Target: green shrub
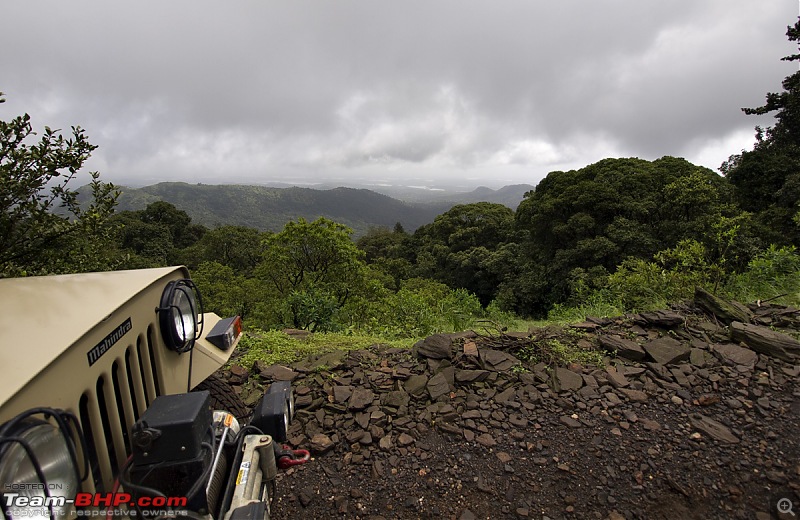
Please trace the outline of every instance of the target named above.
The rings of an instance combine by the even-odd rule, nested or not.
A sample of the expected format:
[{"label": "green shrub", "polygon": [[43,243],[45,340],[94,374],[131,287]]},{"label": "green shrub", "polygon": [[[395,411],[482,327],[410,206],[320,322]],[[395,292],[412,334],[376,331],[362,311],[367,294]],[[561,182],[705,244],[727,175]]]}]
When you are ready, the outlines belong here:
[{"label": "green shrub", "polygon": [[382,290],[377,298],[369,299],[364,297],[352,299],[338,314],[338,318],[350,332],[377,335],[388,338],[412,338],[425,336],[438,332],[448,332],[465,330],[473,326],[476,320],[483,317],[484,312],[477,298],[464,289],[452,289],[441,283],[426,279],[416,278],[403,282],[401,288],[395,292]]},{"label": "green shrub", "polygon": [[439,314],[444,326],[453,331],[461,331],[466,330],[474,326],[475,320],[484,316],[484,311],[479,300],[476,296],[465,289],[461,288],[450,291],[439,306]]},{"label": "green shrub", "polygon": [[800,305],[800,256],[794,246],[784,247],[778,247],[772,245],[749,262],[745,272],[731,277],[725,288],[726,292],[733,298],[741,301],[748,302],[760,299],[774,299],[779,303],[790,305]]},{"label": "green shrub", "polygon": [[624,313],[624,309],[619,302],[613,299],[608,291],[600,290],[594,290],[583,302],[571,305],[559,304],[554,304],[548,315],[548,321],[559,323],[573,323],[583,321],[589,316],[600,317],[607,317],[618,316]]}]

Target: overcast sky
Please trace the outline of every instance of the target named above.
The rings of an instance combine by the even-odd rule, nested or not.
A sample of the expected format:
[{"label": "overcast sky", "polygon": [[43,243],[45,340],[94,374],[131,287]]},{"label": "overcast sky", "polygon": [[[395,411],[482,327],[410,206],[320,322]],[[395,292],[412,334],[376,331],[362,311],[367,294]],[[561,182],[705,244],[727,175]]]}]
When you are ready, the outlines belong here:
[{"label": "overcast sky", "polygon": [[773,121],[744,115],[739,108],[761,106],[768,91],[781,91],[780,82],[794,67],[779,58],[797,51],[784,34],[798,18],[797,0],[490,0],[427,0],[147,1],[134,2],[25,0],[4,3],[0,20],[0,88],[8,101],[0,106],[0,120],[29,112],[35,128],[82,126],[97,148],[88,166],[105,180],[140,185],[166,180],[214,183],[285,181],[314,182],[349,179],[401,184],[429,184],[447,180],[470,186],[537,182],[550,171],[579,168],[607,157],[681,157],[716,170],[729,155],[752,147],[755,125]]}]

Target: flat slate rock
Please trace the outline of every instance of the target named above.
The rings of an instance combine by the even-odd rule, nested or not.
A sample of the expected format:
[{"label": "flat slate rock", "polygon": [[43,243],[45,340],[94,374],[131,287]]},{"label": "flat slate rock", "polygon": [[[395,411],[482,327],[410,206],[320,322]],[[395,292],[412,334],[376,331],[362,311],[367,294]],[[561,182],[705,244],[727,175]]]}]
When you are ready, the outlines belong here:
[{"label": "flat slate rock", "polygon": [[618,389],[620,388],[627,387],[630,383],[622,372],[619,372],[616,368],[612,366],[608,366],[606,369],[606,376],[609,382],[613,387]]},{"label": "flat slate rock", "polygon": [[631,401],[638,402],[647,402],[649,397],[644,391],[632,389],[624,388],[620,388],[619,391],[629,398]]},{"label": "flat slate rock", "polygon": [[699,348],[691,348],[689,361],[694,367],[701,368],[705,367],[707,363],[706,355],[705,351]]},{"label": "flat slate rock", "polygon": [[360,411],[365,409],[372,404],[374,397],[373,391],[365,388],[357,388],[353,390],[348,403],[348,409],[352,411]]},{"label": "flat slate rock", "polygon": [[753,369],[758,359],[757,353],[750,349],[731,344],[715,344],[710,347],[721,359],[735,365],[742,365]]},{"label": "flat slate rock", "polygon": [[439,373],[431,377],[426,386],[429,394],[432,400],[436,400],[437,398],[450,392],[450,386],[444,374]]},{"label": "flat slate rock", "polygon": [[598,341],[601,346],[616,353],[617,356],[634,361],[643,361],[646,357],[646,352],[637,342],[627,339],[621,338],[615,335],[608,336],[599,336]]},{"label": "flat slate rock", "polygon": [[274,381],[293,381],[298,375],[298,373],[287,367],[280,365],[272,365],[264,367],[259,366],[259,361],[256,365],[261,376],[267,379],[270,379]]},{"label": "flat slate rock", "polygon": [[566,368],[560,367],[556,367],[556,377],[560,386],[560,390],[565,391],[572,391],[579,390],[583,385],[583,378],[578,374]]},{"label": "flat slate rock", "polygon": [[496,395],[495,394],[494,401],[501,403],[505,403],[513,400],[517,390],[513,387],[511,387]]},{"label": "flat slate rock", "polygon": [[414,374],[409,377],[405,382],[403,386],[406,392],[413,395],[418,396],[424,392],[428,382],[428,377],[424,375],[418,374]]},{"label": "flat slate rock", "polygon": [[747,308],[739,303],[734,301],[730,301],[720,298],[709,292],[697,286],[695,293],[695,303],[712,314],[720,321],[726,324],[730,324],[733,322],[742,322],[749,323],[753,313]]},{"label": "flat slate rock", "polygon": [[508,353],[492,349],[484,349],[480,351],[481,358],[485,364],[487,369],[489,369],[500,372],[508,371],[514,366],[519,364],[521,362],[515,357]]},{"label": "flat slate rock", "polygon": [[467,383],[480,382],[484,381],[489,377],[490,372],[486,370],[457,370],[454,375],[455,382],[463,383]]},{"label": "flat slate rock", "polygon": [[296,370],[303,372],[312,372],[323,368],[329,371],[336,370],[344,366],[345,362],[346,352],[341,350],[338,350],[313,356],[295,363],[293,366]]},{"label": "flat slate rock", "polygon": [[599,324],[588,321],[578,323],[570,324],[571,328],[588,331],[594,331],[602,327]]},{"label": "flat slate rock", "polygon": [[687,360],[689,359],[691,348],[670,337],[662,337],[646,343],[643,347],[649,356],[657,363],[664,365],[672,364]]},{"label": "flat slate rock", "polygon": [[463,351],[464,355],[472,357],[478,357],[478,351],[477,344],[473,341],[466,341],[463,345]]},{"label": "flat slate rock", "polygon": [[452,339],[450,335],[440,334],[435,334],[419,341],[413,346],[418,356],[434,359],[449,359],[451,355],[452,345]]},{"label": "flat slate rock", "polygon": [[335,445],[331,439],[331,438],[324,434],[320,433],[314,435],[311,439],[310,444],[310,448],[311,452],[318,455],[323,454],[331,450]]},{"label": "flat slate rock", "polygon": [[493,436],[487,433],[485,433],[476,437],[476,442],[486,447],[490,448],[496,445],[497,441],[493,437]]},{"label": "flat slate rock", "polygon": [[701,414],[694,413],[689,416],[692,426],[697,429],[705,433],[711,437],[720,441],[732,444],[739,443],[740,441],[727,427],[715,420]]},{"label": "flat slate rock", "polygon": [[651,325],[663,328],[669,328],[684,324],[685,318],[674,311],[665,310],[649,312],[640,313],[640,316]]},{"label": "flat slate rock", "polygon": [[395,391],[391,391],[383,395],[382,403],[386,406],[397,408],[409,405],[410,397],[406,391],[400,390]]},{"label": "flat slate rock", "polygon": [[337,385],[332,387],[334,402],[339,403],[345,403],[349,399],[353,392],[353,386],[341,386]]},{"label": "flat slate rock", "polygon": [[751,349],[759,353],[774,357],[788,362],[792,362],[796,356],[800,356],[800,342],[791,336],[784,334],[762,326],[745,323],[733,322],[730,326],[730,335],[733,340],[739,342],[743,342]]}]

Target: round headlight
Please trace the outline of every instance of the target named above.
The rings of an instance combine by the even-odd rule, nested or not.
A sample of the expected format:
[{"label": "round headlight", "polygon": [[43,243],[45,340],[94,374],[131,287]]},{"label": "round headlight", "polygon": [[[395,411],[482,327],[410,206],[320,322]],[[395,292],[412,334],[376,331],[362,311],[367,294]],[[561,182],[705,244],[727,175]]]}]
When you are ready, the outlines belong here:
[{"label": "round headlight", "polygon": [[174,327],[179,339],[184,342],[195,336],[195,328],[196,318],[195,303],[189,293],[182,291],[176,291],[172,311],[173,311]]},{"label": "round headlight", "polygon": [[162,295],[160,305],[158,309],[161,332],[167,347],[178,352],[185,352],[191,349],[202,332],[202,312],[200,295],[194,283],[187,279],[177,280],[168,283]]},{"label": "round headlight", "polygon": [[0,440],[0,480],[3,484],[3,509],[12,518],[58,518],[70,513],[73,508],[71,502],[79,490],[79,477],[67,438],[59,429],[47,422],[31,419],[21,421],[5,432]]}]

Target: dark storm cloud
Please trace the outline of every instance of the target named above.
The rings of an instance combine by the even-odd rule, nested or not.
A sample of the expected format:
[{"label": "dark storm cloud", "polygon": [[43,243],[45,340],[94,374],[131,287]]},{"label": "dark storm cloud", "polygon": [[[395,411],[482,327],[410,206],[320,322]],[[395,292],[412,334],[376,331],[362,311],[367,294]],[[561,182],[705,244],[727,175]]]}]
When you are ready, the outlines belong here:
[{"label": "dark storm cloud", "polygon": [[753,125],[768,123],[743,116],[739,107],[760,105],[767,91],[780,90],[780,80],[793,70],[778,59],[794,51],[783,33],[797,17],[797,4],[785,1],[680,0],[669,2],[626,0],[588,2],[336,1],[294,0],[290,2],[141,2],[125,4],[95,1],[9,3],[0,22],[0,44],[9,51],[0,54],[0,87],[9,101],[0,107],[0,118],[28,111],[36,124],[66,128],[81,124],[99,147],[91,165],[109,179],[265,180],[277,176],[318,175],[442,176],[534,181],[553,169],[579,167],[607,156],[682,156],[715,169],[724,158],[752,142]]}]

